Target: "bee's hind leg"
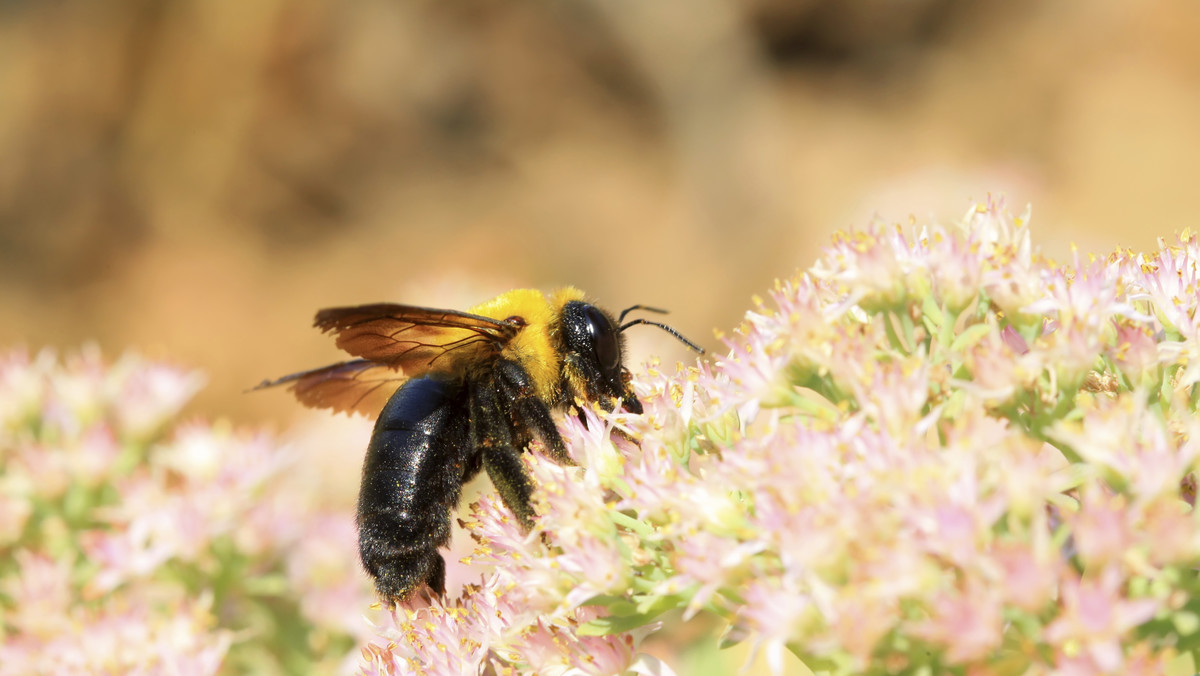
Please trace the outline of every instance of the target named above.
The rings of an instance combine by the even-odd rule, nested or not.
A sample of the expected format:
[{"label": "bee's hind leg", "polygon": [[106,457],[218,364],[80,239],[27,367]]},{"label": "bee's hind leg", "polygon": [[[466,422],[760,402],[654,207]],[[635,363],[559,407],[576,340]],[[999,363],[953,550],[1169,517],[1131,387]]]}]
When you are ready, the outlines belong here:
[{"label": "bee's hind leg", "polygon": [[533,483],[521,459],[521,452],[514,442],[511,418],[501,400],[501,395],[496,389],[481,384],[472,395],[473,441],[481,458],[483,467],[500,494],[502,500],[526,531],[532,528],[534,513],[531,502]]}]

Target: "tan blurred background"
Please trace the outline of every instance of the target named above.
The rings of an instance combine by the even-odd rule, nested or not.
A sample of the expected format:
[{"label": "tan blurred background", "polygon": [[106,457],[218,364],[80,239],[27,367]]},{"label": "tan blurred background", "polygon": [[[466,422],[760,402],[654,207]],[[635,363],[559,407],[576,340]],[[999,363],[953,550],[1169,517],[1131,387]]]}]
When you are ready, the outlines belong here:
[{"label": "tan blurred background", "polygon": [[[809,265],[832,231],[870,221],[959,217],[972,201],[1003,193],[1017,211],[1033,202],[1035,237],[1053,255],[1075,240],[1086,250],[1153,246],[1154,237],[1196,223],[1200,134],[1200,4],[1193,2],[981,0],[688,0],[243,1],[227,0],[0,0],[0,344],[69,347],[94,339],[113,357],[128,346],[207,370],[211,381],[193,411],[285,426],[302,413],[285,395],[241,392],[262,379],[340,359],[329,340],[308,327],[319,307],[386,300],[462,308],[513,286],[579,285],[610,308],[645,302],[670,307],[674,326],[712,348],[714,328],[729,329],[773,279]],[[647,328],[634,335],[634,360],[660,353],[668,362],[688,357],[669,337]]]}]

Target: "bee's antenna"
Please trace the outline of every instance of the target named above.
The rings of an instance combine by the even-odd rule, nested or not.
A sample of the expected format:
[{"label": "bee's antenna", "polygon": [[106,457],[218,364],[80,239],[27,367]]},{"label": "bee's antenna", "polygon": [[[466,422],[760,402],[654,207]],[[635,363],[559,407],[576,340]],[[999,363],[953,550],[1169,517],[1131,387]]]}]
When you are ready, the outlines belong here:
[{"label": "bee's antenna", "polygon": [[628,313],[635,310],[644,310],[660,314],[667,314],[669,310],[658,308],[638,304],[625,309],[618,315],[618,323],[622,322]]},{"label": "bee's antenna", "polygon": [[[686,338],[670,326],[661,323],[639,318],[621,325],[619,330],[622,331],[632,326],[642,324],[650,325],[658,327],[664,330],[676,338],[698,354],[704,354],[705,350]],[[635,306],[629,309],[641,309],[654,310],[654,308],[648,308],[641,306]],[[624,316],[624,311],[621,316]]]}]

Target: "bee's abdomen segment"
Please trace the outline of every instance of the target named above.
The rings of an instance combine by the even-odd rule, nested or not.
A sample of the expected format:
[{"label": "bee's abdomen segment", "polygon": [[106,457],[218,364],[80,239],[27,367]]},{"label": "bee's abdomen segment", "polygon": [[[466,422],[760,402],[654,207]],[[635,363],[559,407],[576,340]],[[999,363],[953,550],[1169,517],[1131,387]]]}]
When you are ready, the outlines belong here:
[{"label": "bee's abdomen segment", "polygon": [[[364,519],[360,514],[360,555],[364,568],[374,580],[376,588],[381,597],[390,602],[403,600],[422,585],[427,585],[434,593],[443,594],[445,589],[445,564],[430,534],[420,532],[421,528],[402,528],[403,519],[393,519],[386,513],[377,513]],[[417,537],[405,540],[404,531]]]},{"label": "bee's abdomen segment", "polygon": [[407,381],[391,398],[378,418],[366,455],[357,515],[361,560],[367,572],[374,578],[378,592],[388,601],[401,600],[425,583],[436,593],[444,592],[445,565],[437,549],[446,545],[450,537],[450,512],[459,500],[465,464],[463,454],[469,432],[469,422],[459,385],[431,378]]}]

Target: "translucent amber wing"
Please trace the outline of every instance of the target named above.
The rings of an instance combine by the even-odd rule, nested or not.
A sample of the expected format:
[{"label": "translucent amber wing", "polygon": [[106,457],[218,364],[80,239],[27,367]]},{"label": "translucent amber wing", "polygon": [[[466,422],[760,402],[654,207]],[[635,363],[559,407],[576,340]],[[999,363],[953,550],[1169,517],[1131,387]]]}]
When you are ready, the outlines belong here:
[{"label": "translucent amber wing", "polygon": [[521,325],[461,312],[392,304],[374,304],[352,307],[326,309],[318,312],[314,325],[326,332],[335,333],[338,347],[354,356],[385,364],[411,377],[418,377],[432,371],[449,371],[464,360],[472,361],[494,356],[519,330]]},{"label": "translucent amber wing", "polygon": [[408,377],[402,373],[383,363],[360,359],[335,364],[321,368],[293,374],[271,381],[265,381],[253,389],[261,389],[278,386],[287,386],[303,405],[314,408],[328,408],[336,412],[359,413],[371,418],[378,414],[391,396]]}]

